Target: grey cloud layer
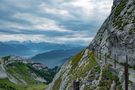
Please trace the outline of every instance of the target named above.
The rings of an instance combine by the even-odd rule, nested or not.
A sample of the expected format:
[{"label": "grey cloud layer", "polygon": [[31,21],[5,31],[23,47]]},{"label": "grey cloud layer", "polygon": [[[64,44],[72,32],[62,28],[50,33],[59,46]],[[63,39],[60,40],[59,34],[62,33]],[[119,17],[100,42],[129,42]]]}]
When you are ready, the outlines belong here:
[{"label": "grey cloud layer", "polygon": [[[101,24],[109,14],[113,0],[63,0],[1,0],[0,3],[1,8],[0,9],[0,34],[4,37],[0,37],[0,41],[5,41],[16,40],[23,41],[28,40],[37,41],[35,40],[49,42],[49,41],[53,42],[57,41],[60,43],[70,43],[74,42],[79,43],[88,44],[97,31],[99,27]],[[20,40],[12,37],[16,35],[19,39],[20,37]],[[52,41],[52,37],[56,39]],[[35,36],[37,37],[31,37],[33,36],[31,35]],[[21,37],[18,36],[21,35]]]}]

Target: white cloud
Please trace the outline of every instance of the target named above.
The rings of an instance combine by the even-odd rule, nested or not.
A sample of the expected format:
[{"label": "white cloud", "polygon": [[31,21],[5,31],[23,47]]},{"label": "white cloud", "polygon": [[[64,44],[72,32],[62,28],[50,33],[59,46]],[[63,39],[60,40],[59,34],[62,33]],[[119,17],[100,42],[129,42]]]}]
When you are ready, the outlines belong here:
[{"label": "white cloud", "polygon": [[17,13],[12,17],[19,19],[25,20],[30,22],[34,24],[48,23],[50,23],[48,22],[54,23],[54,21],[50,19],[43,17],[45,18],[38,16],[37,16],[33,14],[27,13]]},{"label": "white cloud", "polygon": [[50,31],[63,32],[73,32],[75,31],[68,30],[59,26],[54,23],[47,23],[49,24],[45,24],[35,25],[34,24],[33,29],[39,30]]},{"label": "white cloud", "polygon": [[3,27],[1,28],[10,29],[15,29],[17,31],[16,29],[21,29],[25,28],[21,25],[17,23],[7,22],[5,23],[0,24],[0,28]]},{"label": "white cloud", "polygon": [[31,14],[25,13],[18,13],[14,15],[15,18],[22,19],[28,21],[32,23],[31,25],[25,26],[21,25],[23,26],[19,25],[13,25],[17,28],[23,29],[36,30],[40,30],[41,32],[41,30],[45,31],[49,31],[64,32],[74,32],[71,30],[67,30],[61,26],[59,26],[56,22],[56,21],[46,18],[36,16]]},{"label": "white cloud", "polygon": [[40,11],[43,12],[51,14],[56,15],[64,19],[65,18],[74,18],[69,12],[66,8],[60,7],[55,7],[47,5],[46,3],[42,3],[39,7]]},{"label": "white cloud", "polygon": [[[96,20],[99,19],[104,20],[108,15],[110,13],[113,0],[99,0],[101,1],[97,0],[57,0],[53,1],[55,0],[50,0],[53,4],[49,6],[49,5],[44,4],[40,5],[45,7],[42,7],[42,11],[44,9],[46,11],[54,13],[59,15],[61,13],[61,9],[63,11],[64,9],[64,12],[67,12],[62,14],[64,17],[64,15],[67,16],[72,16],[72,18],[80,19],[85,20],[92,20],[96,18]],[[75,16],[73,15],[77,15],[77,17]],[[66,17],[69,19],[71,18]],[[62,18],[61,15],[60,17]]]},{"label": "white cloud", "polygon": [[[91,40],[92,42],[93,37],[83,37],[75,36],[77,37],[73,36],[75,37],[70,36],[72,37],[67,36],[69,37],[64,36],[66,37],[59,37],[57,38],[59,42],[60,41],[66,43],[67,42],[84,42],[85,44],[90,42]],[[82,43],[80,43],[80,44],[81,44]]]},{"label": "white cloud", "polygon": [[57,43],[63,43],[64,44],[68,42],[69,44],[69,42],[71,43],[80,42],[84,42],[79,44],[81,44],[84,45],[89,43],[93,38],[94,37],[89,37],[75,36],[69,36],[71,37],[67,36],[64,36],[50,37],[43,35],[32,35],[18,34],[6,34],[0,33],[1,38],[0,36],[1,41],[5,41],[3,42],[8,41],[18,41],[22,42],[28,40],[34,42],[42,42]]},{"label": "white cloud", "polygon": [[18,41],[22,42],[28,40],[30,40],[34,42],[38,42],[42,41],[42,35],[31,35],[17,34],[1,34],[0,37],[1,35],[0,40],[3,41]]},{"label": "white cloud", "polygon": [[112,2],[114,0],[99,0],[101,1],[97,0],[73,0],[69,3],[72,5],[77,8],[77,6],[79,10],[80,8],[80,17],[85,20],[92,20],[94,19],[97,20],[102,18],[99,18],[100,16],[104,19],[107,17],[111,10]]},{"label": "white cloud", "polygon": [[100,19],[104,20],[108,15],[110,13],[113,0],[99,0],[101,1],[97,0],[67,0],[69,1],[61,0],[51,0],[49,1],[53,3],[54,4],[43,3],[39,6],[40,12],[44,13],[48,13],[53,14],[62,19],[81,19],[86,21],[87,20],[93,20],[93,18],[96,18],[96,20]]}]

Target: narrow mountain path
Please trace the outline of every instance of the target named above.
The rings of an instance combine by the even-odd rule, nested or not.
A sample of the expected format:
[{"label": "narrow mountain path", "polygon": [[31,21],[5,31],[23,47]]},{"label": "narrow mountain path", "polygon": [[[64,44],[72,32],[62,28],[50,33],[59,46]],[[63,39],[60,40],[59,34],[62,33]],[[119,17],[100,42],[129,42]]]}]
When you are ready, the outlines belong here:
[{"label": "narrow mountain path", "polygon": [[3,60],[0,59],[1,63],[0,64],[0,78],[4,79],[7,78],[12,82],[16,84],[19,82],[9,73],[8,73],[4,67],[4,63]]},{"label": "narrow mountain path", "polygon": [[[129,80],[133,82],[134,84],[135,82],[135,70],[131,69],[133,68],[128,68],[129,74]],[[114,69],[119,69],[123,71],[124,73],[124,66],[118,63],[116,63],[116,68],[114,68],[114,62],[113,62],[109,60],[107,61],[111,64],[112,64]]]},{"label": "narrow mountain path", "polygon": [[7,78],[8,77],[5,69],[3,65],[3,63],[1,59],[0,62],[1,60],[0,69],[0,78]]},{"label": "narrow mountain path", "polygon": [[[124,65],[122,65],[118,63],[116,63],[116,67],[114,67],[114,62],[115,61],[111,59],[107,59],[105,64],[105,58],[101,58],[101,60],[97,59],[97,60],[99,63],[99,64],[101,67],[105,65],[106,64],[111,64],[113,67],[111,67],[115,70],[119,72],[123,72],[124,75]],[[135,86],[135,70],[132,68],[128,68],[129,78],[129,79],[132,83],[132,87],[130,84],[129,86],[129,90],[134,90]]]}]

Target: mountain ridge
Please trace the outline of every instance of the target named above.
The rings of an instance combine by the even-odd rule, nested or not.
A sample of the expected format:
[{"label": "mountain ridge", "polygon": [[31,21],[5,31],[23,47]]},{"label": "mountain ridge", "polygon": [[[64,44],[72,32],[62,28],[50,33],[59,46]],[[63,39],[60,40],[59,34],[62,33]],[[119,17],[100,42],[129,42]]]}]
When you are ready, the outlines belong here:
[{"label": "mountain ridge", "polygon": [[11,41],[7,42],[0,42],[0,56],[14,55],[17,56],[31,57],[37,54],[53,50],[62,49],[67,49],[79,47],[85,47],[83,46],[79,46],[81,45],[76,46],[74,45],[58,44],[53,43],[39,42],[41,43],[32,42],[28,41],[30,42],[22,42],[14,41]]},{"label": "mountain ridge", "polygon": [[62,49],[49,51],[44,53],[38,54],[32,57],[31,59],[34,61],[40,62],[45,64],[49,67],[54,67],[54,64],[56,66],[60,66],[68,60],[68,58],[69,58],[74,55],[81,51],[83,48],[84,47],[75,47],[77,48],[66,49]]}]

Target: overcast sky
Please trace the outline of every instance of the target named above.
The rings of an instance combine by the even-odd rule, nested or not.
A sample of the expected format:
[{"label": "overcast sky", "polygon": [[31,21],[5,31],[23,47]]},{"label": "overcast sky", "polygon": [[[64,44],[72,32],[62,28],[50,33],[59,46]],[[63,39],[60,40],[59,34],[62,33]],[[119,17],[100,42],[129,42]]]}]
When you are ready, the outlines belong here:
[{"label": "overcast sky", "polygon": [[79,44],[83,44],[87,45],[91,41],[105,19],[106,19],[110,12],[113,0],[0,0],[0,41],[25,41],[30,40],[34,42],[42,42],[61,43],[65,43],[69,44],[74,43]]}]

